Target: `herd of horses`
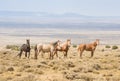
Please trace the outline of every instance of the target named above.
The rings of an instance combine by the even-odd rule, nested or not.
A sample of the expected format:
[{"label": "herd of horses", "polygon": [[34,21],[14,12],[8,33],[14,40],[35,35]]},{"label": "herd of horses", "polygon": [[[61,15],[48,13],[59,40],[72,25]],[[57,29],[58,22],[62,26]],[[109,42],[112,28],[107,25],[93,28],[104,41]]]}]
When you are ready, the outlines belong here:
[{"label": "herd of horses", "polygon": [[[71,40],[69,39],[68,39],[64,42],[62,42],[59,40],[53,43],[45,44],[40,43],[35,45],[34,49],[35,53],[34,54],[34,58],[37,59],[39,54],[41,53],[42,57],[44,57],[44,53],[49,53],[49,59],[53,59],[55,55],[58,57],[58,51],[64,52],[63,53],[65,58],[66,56],[67,58],[68,51],[70,48],[71,44]],[[97,45],[99,45],[99,39],[97,39],[93,42],[88,44],[79,44],[77,48],[78,51],[80,55],[80,58],[82,58],[82,55],[85,50],[87,51],[91,51],[91,57],[93,57],[95,49],[96,49]],[[23,44],[20,48],[20,53],[16,56],[20,56],[18,57],[21,58],[22,53],[25,52],[25,57],[28,57],[29,59],[30,55],[31,48],[30,45],[30,41],[28,38],[26,41],[26,44]]]}]

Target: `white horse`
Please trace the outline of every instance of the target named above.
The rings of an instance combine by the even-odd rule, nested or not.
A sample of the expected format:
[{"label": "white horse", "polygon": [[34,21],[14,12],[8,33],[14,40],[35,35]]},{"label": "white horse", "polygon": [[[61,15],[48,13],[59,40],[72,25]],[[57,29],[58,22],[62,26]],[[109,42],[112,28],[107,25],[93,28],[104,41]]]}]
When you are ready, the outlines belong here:
[{"label": "white horse", "polygon": [[35,58],[36,60],[38,55],[41,51],[42,52],[42,56],[43,58],[43,53],[47,53],[45,52],[49,53],[50,53],[50,54],[49,58],[52,59],[53,59],[53,54],[56,50],[56,46],[57,48],[60,44],[60,41],[59,40],[53,43],[47,44],[37,44],[35,47]]}]

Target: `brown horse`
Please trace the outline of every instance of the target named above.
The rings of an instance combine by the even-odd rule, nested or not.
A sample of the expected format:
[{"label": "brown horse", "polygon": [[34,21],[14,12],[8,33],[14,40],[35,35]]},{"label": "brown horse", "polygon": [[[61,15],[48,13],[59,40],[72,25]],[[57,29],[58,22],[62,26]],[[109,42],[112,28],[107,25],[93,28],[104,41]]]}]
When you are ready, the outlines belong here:
[{"label": "brown horse", "polygon": [[42,56],[43,58],[43,53],[47,53],[46,52],[50,53],[50,57],[48,58],[53,59],[53,54],[55,50],[56,47],[59,46],[60,42],[59,40],[54,43],[46,44],[37,44],[35,47],[35,58],[36,60],[38,55],[41,51],[42,52]]},{"label": "brown horse", "polygon": [[64,53],[64,57],[67,57],[67,54],[71,44],[71,40],[69,38],[66,42],[62,43],[61,43],[59,47],[57,46],[56,50],[53,56],[56,54],[57,58],[58,56],[57,51],[60,51]]},{"label": "brown horse", "polygon": [[96,41],[92,43],[88,44],[80,44],[78,47],[78,51],[80,54],[81,59],[82,57],[82,53],[85,51],[83,50],[90,51],[91,51],[91,57],[93,57],[94,52],[96,48],[99,43],[99,39],[96,39]]}]

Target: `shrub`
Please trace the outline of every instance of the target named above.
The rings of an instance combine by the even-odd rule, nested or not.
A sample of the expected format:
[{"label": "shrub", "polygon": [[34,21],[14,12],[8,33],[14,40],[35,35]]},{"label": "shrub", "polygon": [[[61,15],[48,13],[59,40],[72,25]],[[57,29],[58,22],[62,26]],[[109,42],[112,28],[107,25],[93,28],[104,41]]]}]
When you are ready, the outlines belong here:
[{"label": "shrub", "polygon": [[15,50],[18,51],[19,50],[19,46],[15,45],[7,45],[6,48],[7,49]]},{"label": "shrub", "polygon": [[118,46],[112,46],[112,48],[113,50],[118,49]]},{"label": "shrub", "polygon": [[100,51],[104,52],[106,50],[103,49]]},{"label": "shrub", "polygon": [[8,67],[7,71],[14,71],[14,68],[12,67]]},{"label": "shrub", "polygon": [[78,46],[74,44],[73,47],[76,48]]},{"label": "shrub", "polygon": [[106,44],[105,48],[111,48],[111,46],[107,45]]},{"label": "shrub", "polygon": [[36,46],[31,46],[31,49],[34,49],[35,47]]}]

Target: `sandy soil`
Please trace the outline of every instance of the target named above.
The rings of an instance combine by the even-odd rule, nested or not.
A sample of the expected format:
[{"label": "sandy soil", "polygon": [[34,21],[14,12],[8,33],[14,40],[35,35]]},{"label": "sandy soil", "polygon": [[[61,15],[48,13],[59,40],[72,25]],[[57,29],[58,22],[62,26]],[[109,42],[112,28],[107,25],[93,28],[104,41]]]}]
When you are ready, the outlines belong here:
[{"label": "sandy soil", "polygon": [[0,50],[0,81],[120,81],[120,49],[114,50],[105,48],[105,46],[103,45],[99,45],[96,50],[93,58],[90,58],[90,52],[84,52],[82,60],[80,57],[79,59],[79,55],[76,49],[76,48],[71,47],[68,53],[68,57],[66,58],[63,57],[63,53],[61,52],[57,53],[59,54],[59,58],[55,57],[54,58],[53,60],[48,59],[48,54],[46,53],[43,59],[40,54],[37,61],[34,58],[34,52],[32,48],[32,50],[30,58],[25,58],[24,54],[23,54],[21,59],[15,56],[17,55],[19,51],[12,50],[3,48],[1,49]]}]

